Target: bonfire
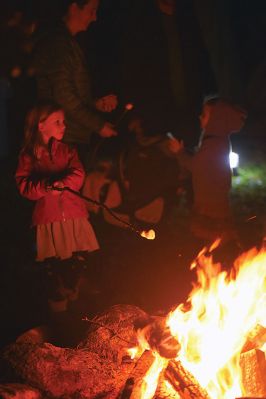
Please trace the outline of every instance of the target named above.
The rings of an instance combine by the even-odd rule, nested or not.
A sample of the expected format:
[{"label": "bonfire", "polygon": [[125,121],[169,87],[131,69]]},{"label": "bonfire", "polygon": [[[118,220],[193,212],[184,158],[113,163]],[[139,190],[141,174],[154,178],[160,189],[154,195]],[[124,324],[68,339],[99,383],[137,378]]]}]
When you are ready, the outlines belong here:
[{"label": "bonfire", "polygon": [[[197,279],[187,300],[163,316],[149,316],[141,309],[127,305],[116,305],[104,315],[86,320],[90,326],[86,340],[75,349],[59,348],[45,342],[38,342],[35,331],[34,339],[24,336],[5,350],[2,357],[8,365],[8,370],[13,369],[15,376],[26,385],[28,391],[37,390],[42,393],[37,398],[44,394],[54,398],[61,397],[87,399],[105,398],[110,399],[211,399],[266,398],[266,250],[253,249],[241,255],[229,271],[223,271],[221,265],[213,262],[212,251],[220,244],[218,239],[210,248],[204,248],[190,267],[196,270]],[[16,384],[15,391],[19,389]]]},{"label": "bonfire", "polygon": [[[222,271],[220,264],[214,264],[211,253],[219,244],[219,239],[209,249],[204,248],[190,267],[196,268],[197,276],[197,282],[194,286],[186,304],[182,304],[168,314],[165,320],[164,336],[159,333],[160,327],[155,322],[138,331],[139,346],[133,350],[134,356],[149,350],[153,355],[153,361],[143,380],[139,392],[139,398],[144,399],[160,398],[160,391],[164,392],[163,397],[230,399],[243,396],[252,397],[261,397],[266,396],[266,363],[265,359],[266,339],[266,251],[253,249],[238,258],[230,272]],[[158,348],[158,342],[153,338],[157,335],[162,337],[159,341],[162,349]],[[167,330],[170,333],[165,336]]]}]

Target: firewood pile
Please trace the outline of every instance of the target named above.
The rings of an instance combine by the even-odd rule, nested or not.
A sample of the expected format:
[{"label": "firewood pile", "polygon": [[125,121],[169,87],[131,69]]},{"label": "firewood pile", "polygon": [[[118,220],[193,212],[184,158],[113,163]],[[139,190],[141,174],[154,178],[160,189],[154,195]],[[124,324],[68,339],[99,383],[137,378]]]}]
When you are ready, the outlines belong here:
[{"label": "firewood pile", "polygon": [[[74,349],[57,347],[47,342],[40,342],[32,341],[25,336],[2,350],[0,361],[0,399],[42,399],[46,398],[87,399],[105,398],[110,399],[141,399],[141,391],[144,378],[154,361],[154,353],[150,350],[145,350],[142,355],[133,360],[128,356],[128,349],[138,346],[136,331],[136,326],[140,320],[147,319],[151,317],[137,307],[129,305],[116,305],[91,320],[87,320],[88,331],[85,340]],[[265,353],[259,349],[265,341],[266,329],[259,325],[249,336],[243,348],[240,361],[243,385],[245,390],[244,395],[248,398],[266,398],[266,366]],[[159,376],[157,387],[152,399],[211,399],[207,392],[177,358],[168,358]]]},{"label": "firewood pile", "polygon": [[261,350],[259,348],[266,343],[266,328],[262,327],[261,325],[257,325],[250,333],[242,350],[240,358],[240,364],[242,372],[242,382],[245,389],[245,395],[248,397],[266,397],[266,366],[265,353]]}]

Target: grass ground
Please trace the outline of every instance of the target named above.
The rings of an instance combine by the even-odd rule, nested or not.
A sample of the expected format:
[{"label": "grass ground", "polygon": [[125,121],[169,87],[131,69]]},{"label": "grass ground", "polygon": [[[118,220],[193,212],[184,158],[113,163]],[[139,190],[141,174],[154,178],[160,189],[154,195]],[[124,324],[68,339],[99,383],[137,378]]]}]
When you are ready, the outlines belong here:
[{"label": "grass ground", "polygon": [[254,242],[256,243],[258,233],[263,237],[266,233],[266,164],[266,144],[265,139],[255,140],[248,139],[241,145],[236,146],[240,155],[240,163],[232,180],[231,202],[234,215],[239,226],[246,226],[245,230],[252,230],[256,229],[257,233],[254,237]]}]

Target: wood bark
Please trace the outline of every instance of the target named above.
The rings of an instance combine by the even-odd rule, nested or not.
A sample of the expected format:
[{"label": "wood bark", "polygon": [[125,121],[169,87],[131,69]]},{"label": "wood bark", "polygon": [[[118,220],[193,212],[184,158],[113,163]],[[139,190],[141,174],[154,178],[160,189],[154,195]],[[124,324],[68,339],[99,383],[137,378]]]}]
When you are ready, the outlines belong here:
[{"label": "wood bark", "polygon": [[174,388],[178,393],[182,399],[210,399],[210,398],[206,390],[203,389],[192,374],[184,368],[181,362],[176,360],[170,360],[167,367],[165,371],[165,376],[168,381]]},{"label": "wood bark", "polygon": [[260,349],[260,348],[266,341],[266,328],[259,324],[257,325],[256,325],[252,331],[248,334],[246,342],[243,347],[242,349],[242,353],[246,352],[253,349]]},{"label": "wood bark", "polygon": [[180,399],[180,396],[170,384],[167,384],[167,381],[165,375],[165,371],[163,370],[160,375],[158,382],[158,384],[154,397],[154,399]]},{"label": "wood bark", "polygon": [[84,349],[98,354],[102,358],[117,364],[122,364],[124,359],[128,354],[127,350],[138,345],[138,344],[135,326],[136,321],[147,316],[147,315],[144,311],[137,307],[132,305],[115,305],[98,315],[91,320],[87,319],[88,327],[87,337],[79,346],[80,349]]},{"label": "wood bark", "polygon": [[242,373],[242,383],[244,387],[245,391],[245,395],[253,397],[266,397],[266,364],[265,355],[263,351],[256,349],[252,350],[241,354],[240,359],[240,365]]},{"label": "wood bark", "polygon": [[44,397],[41,392],[34,388],[24,384],[16,383],[11,383],[7,384],[0,384],[0,398],[3,399],[44,399]]}]

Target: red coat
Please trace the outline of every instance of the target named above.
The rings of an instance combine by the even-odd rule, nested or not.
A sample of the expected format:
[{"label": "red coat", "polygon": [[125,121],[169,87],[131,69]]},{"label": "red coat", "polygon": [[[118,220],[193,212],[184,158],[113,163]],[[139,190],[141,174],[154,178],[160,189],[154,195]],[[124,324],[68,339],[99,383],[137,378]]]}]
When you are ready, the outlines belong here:
[{"label": "red coat", "polygon": [[80,190],[85,176],[84,170],[78,158],[76,150],[61,142],[54,140],[53,141],[50,155],[45,149],[40,159],[34,159],[23,152],[20,154],[18,166],[15,177],[20,194],[28,199],[37,201],[34,210],[32,218],[32,225],[42,224],[69,219],[83,218],[88,216],[84,200],[66,190],[57,195],[53,195],[51,191],[46,191],[47,182],[60,181],[66,186],[76,191]]}]

